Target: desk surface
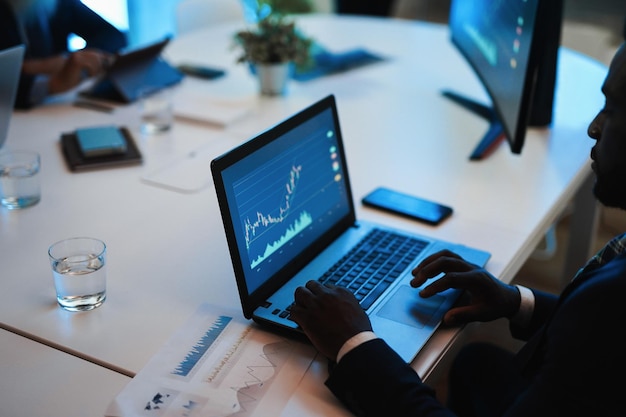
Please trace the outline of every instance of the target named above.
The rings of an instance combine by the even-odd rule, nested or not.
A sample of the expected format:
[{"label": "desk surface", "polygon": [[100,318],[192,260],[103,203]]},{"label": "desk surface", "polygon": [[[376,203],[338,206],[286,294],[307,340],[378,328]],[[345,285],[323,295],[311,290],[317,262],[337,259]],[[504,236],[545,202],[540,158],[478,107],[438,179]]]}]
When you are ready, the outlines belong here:
[{"label": "desk surface", "polygon": [[46,416],[85,417],[102,417],[110,402],[129,382],[130,378],[105,368],[77,358],[53,348],[4,330],[0,330],[0,344],[2,348],[0,359],[0,409],[3,416],[20,417]]},{"label": "desk surface", "polygon": [[[589,174],[588,157],[592,142],[586,135],[586,127],[604,103],[599,90],[607,70],[603,65],[571,51],[561,50],[554,122],[551,129],[530,129],[521,155],[515,156],[503,145],[487,161],[470,162],[467,157],[488,126],[485,122],[440,96],[443,89],[451,89],[486,101],[486,96],[474,74],[449,42],[447,27],[408,21],[327,15],[302,17],[302,29],[336,52],[363,46],[388,58],[385,62],[334,76],[290,85],[287,97],[269,98],[257,96],[257,84],[244,65],[235,65],[235,52],[228,48],[237,25],[218,27],[175,40],[165,53],[173,63],[189,61],[228,68],[228,76],[213,82],[187,79],[175,89],[179,95],[201,92],[216,102],[251,106],[250,115],[224,128],[179,119],[169,134],[143,137],[138,128],[138,106],[118,107],[111,115],[73,107],[62,99],[26,113],[15,112],[5,147],[38,150],[42,156],[42,200],[38,205],[21,211],[0,210],[0,274],[5,289],[0,293],[0,325],[41,339],[129,375],[136,373],[168,338],[204,301],[229,308],[239,303],[213,186],[184,193],[148,184],[140,178],[156,170],[194,158],[209,181],[209,160],[330,93],[336,95],[356,201],[374,187],[384,185],[448,204],[456,209],[452,217],[436,228],[357,206],[359,216],[416,232],[485,249],[493,254],[486,269],[508,283]],[[102,307],[87,313],[69,313],[57,307],[46,252],[50,243],[79,234],[103,239],[108,245],[108,299]],[[100,124],[126,125],[131,129],[145,157],[144,165],[72,174],[66,167],[59,148],[60,133]],[[459,331],[441,329],[413,363],[422,376],[428,374]],[[302,385],[309,388],[323,380],[323,366],[313,367]],[[299,391],[289,407],[309,407],[310,391]]]}]

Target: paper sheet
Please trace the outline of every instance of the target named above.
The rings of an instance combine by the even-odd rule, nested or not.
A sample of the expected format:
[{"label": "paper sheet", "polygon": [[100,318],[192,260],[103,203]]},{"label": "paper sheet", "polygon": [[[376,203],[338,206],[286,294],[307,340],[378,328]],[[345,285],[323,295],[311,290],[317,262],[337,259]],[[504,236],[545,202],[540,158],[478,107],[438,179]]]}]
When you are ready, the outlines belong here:
[{"label": "paper sheet", "polygon": [[245,117],[251,112],[253,105],[249,99],[228,99],[212,98],[201,92],[195,92],[189,89],[183,94],[178,95],[174,98],[173,109],[175,117],[206,123],[220,127],[225,127]]},{"label": "paper sheet", "polygon": [[204,304],[170,339],[112,402],[105,413],[106,417],[211,417],[237,415],[236,417],[279,416],[297,386],[315,357],[315,351],[310,345],[287,339],[260,329],[233,312],[223,311]]},{"label": "paper sheet", "polygon": [[198,192],[213,184],[210,169],[210,161],[216,155],[205,149],[201,149],[189,153],[179,158],[175,159],[160,167],[141,176],[141,180],[145,183],[186,194]]}]

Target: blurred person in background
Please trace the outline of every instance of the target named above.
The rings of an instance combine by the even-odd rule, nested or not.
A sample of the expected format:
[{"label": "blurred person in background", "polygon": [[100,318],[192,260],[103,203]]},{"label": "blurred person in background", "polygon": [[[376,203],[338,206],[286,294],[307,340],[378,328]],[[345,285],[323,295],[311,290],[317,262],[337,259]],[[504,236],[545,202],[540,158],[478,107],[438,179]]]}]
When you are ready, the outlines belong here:
[{"label": "blurred person in background", "polygon": [[[127,46],[126,36],[79,0],[0,0],[0,50],[21,44],[27,46],[15,104],[16,108],[29,108],[41,103],[48,96],[65,92],[77,86],[85,79],[102,73],[110,64],[114,53]],[[68,37],[72,33],[86,40],[86,48],[73,52],[68,49]]]}]

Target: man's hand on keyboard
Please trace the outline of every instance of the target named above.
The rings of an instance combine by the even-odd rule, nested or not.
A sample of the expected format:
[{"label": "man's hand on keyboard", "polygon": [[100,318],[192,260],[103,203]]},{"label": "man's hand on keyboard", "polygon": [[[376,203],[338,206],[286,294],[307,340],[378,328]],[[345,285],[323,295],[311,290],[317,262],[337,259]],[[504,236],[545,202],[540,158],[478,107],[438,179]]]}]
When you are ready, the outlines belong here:
[{"label": "man's hand on keyboard", "polygon": [[452,325],[464,324],[473,321],[489,321],[504,317],[510,318],[518,311],[520,304],[520,294],[515,286],[505,284],[493,276],[483,268],[477,266],[466,261],[456,254],[448,250],[444,250],[427,257],[412,272],[414,277],[411,282],[412,287],[420,287],[428,280],[442,274],[441,278],[436,279],[419,292],[420,296],[427,298],[451,288],[466,290],[469,294],[470,298],[469,304],[455,307],[449,310],[444,317],[444,323]]},{"label": "man's hand on keyboard", "polygon": [[306,286],[297,288],[295,292],[295,302],[291,310],[291,318],[298,323],[315,347],[324,355],[331,360],[335,360],[340,349],[349,338],[363,331],[371,331],[372,327],[369,319],[352,293],[346,289],[341,287],[323,285],[316,281],[309,281]]}]

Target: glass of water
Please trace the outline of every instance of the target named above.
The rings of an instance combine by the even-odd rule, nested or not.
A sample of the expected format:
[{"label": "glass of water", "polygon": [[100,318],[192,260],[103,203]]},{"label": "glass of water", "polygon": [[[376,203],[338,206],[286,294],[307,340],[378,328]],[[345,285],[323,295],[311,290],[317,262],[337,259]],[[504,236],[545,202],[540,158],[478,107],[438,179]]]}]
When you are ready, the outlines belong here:
[{"label": "glass of water", "polygon": [[40,184],[39,180],[40,162],[40,157],[37,152],[27,151],[0,151],[0,204],[11,210],[24,208],[34,205],[40,201]]},{"label": "glass of water", "polygon": [[167,132],[171,127],[173,123],[173,91],[169,88],[143,87],[140,92],[139,96],[141,112],[141,131],[145,134],[157,134]]},{"label": "glass of water", "polygon": [[78,237],[59,241],[50,246],[48,252],[53,274],[58,304],[67,311],[87,311],[99,307],[106,299],[106,244],[98,239],[83,237]]}]

